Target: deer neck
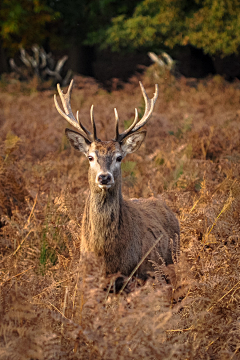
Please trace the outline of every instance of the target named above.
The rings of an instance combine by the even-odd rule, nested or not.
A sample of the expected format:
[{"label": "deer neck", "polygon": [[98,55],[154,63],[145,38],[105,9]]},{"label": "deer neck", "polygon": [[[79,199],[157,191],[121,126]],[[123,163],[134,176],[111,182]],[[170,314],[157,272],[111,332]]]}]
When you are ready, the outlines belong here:
[{"label": "deer neck", "polygon": [[117,226],[121,207],[123,199],[122,200],[121,184],[113,189],[105,190],[96,190],[90,189],[89,204],[89,209],[91,213],[92,221],[92,226],[97,226],[99,230],[99,220],[104,224],[109,225],[112,223],[116,223]]},{"label": "deer neck", "polygon": [[95,187],[91,188],[90,186],[90,193],[87,206],[88,206],[88,228],[90,237],[89,237],[95,252],[99,255],[102,255],[106,253],[106,249],[109,249],[117,245],[119,232],[121,214],[121,210],[123,201],[121,190],[121,183],[115,185],[115,187],[106,191]]}]

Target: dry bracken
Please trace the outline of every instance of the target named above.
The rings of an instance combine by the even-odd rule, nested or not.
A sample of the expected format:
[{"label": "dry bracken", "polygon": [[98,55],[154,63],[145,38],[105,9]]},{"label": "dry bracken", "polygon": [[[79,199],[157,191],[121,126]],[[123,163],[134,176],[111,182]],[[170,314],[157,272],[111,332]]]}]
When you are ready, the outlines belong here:
[{"label": "dry bracken", "polygon": [[[160,100],[156,103],[145,142],[138,151],[122,162],[122,190],[129,198],[154,197],[166,202],[179,218],[181,227],[181,253],[177,255],[177,263],[170,266],[154,264],[155,277],[140,286],[138,280],[129,280],[128,291],[116,296],[111,286],[118,275],[106,277],[100,260],[91,254],[90,261],[79,262],[81,222],[88,193],[87,161],[74,153],[63,135],[64,127],[52,103],[53,91],[39,93],[20,92],[21,84],[3,84],[0,90],[0,139],[0,182],[6,184],[0,192],[1,223],[0,240],[0,359],[145,359],[212,360],[239,359],[240,285],[239,281],[240,237],[239,221],[240,207],[239,197],[240,159],[239,84],[211,79],[196,82],[197,86],[191,87],[186,79],[161,81],[159,94]],[[126,128],[133,116],[132,103],[141,103],[138,80],[135,76],[121,90],[107,93],[96,83],[79,77],[75,81],[76,86],[72,99],[72,107],[81,107],[81,118],[87,118],[92,100],[96,106],[96,115],[99,138],[112,138],[112,109],[117,104]],[[153,85],[148,78],[143,77],[148,93]]]}]

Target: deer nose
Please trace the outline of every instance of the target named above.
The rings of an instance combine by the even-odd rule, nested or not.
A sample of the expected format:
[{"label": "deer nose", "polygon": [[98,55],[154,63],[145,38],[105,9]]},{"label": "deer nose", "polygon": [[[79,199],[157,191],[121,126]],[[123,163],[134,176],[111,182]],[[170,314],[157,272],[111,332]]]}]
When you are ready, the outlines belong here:
[{"label": "deer nose", "polygon": [[101,185],[110,185],[108,184],[112,183],[112,177],[110,173],[105,173],[107,174],[99,174],[98,177],[98,183]]}]

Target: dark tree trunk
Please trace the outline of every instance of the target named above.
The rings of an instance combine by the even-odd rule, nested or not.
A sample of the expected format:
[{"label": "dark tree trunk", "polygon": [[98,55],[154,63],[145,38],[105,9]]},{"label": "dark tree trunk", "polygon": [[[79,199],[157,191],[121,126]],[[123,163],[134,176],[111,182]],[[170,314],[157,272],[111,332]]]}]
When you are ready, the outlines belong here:
[{"label": "dark tree trunk", "polygon": [[234,55],[227,56],[223,58],[215,56],[213,60],[216,69],[216,73],[226,77],[225,78],[229,81],[233,80],[236,78],[240,79],[240,55],[238,55],[232,54]]},{"label": "dark tree trunk", "polygon": [[9,69],[6,53],[2,46],[1,41],[0,43],[0,74],[5,73],[3,72],[8,72],[9,70]]},{"label": "dark tree trunk", "polygon": [[92,65],[95,57],[95,52],[93,47],[74,44],[73,44],[68,52],[69,59],[68,60],[68,67],[75,72],[79,73],[82,75],[90,76],[94,76],[93,69]]},{"label": "dark tree trunk", "polygon": [[212,58],[208,55],[204,53],[202,49],[199,49],[190,45],[185,46],[176,46],[172,52],[173,58],[177,60],[177,68],[180,74],[184,75],[186,77],[202,78],[207,76],[210,74],[214,74],[216,73]]}]

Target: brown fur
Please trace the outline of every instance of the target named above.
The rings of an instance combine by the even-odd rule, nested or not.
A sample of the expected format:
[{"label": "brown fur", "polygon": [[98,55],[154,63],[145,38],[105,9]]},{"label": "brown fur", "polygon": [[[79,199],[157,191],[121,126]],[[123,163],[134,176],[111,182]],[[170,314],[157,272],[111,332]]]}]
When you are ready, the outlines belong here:
[{"label": "brown fur", "polygon": [[80,133],[66,128],[65,133],[73,147],[87,156],[90,164],[89,175],[90,194],[86,202],[83,219],[81,248],[83,252],[93,252],[98,256],[102,257],[107,274],[120,272],[124,275],[129,275],[149,249],[153,246],[158,238],[162,236],[161,240],[146,259],[138,270],[138,274],[144,276],[147,270],[152,268],[148,260],[159,262],[164,261],[167,265],[173,262],[171,251],[170,240],[176,241],[176,234],[179,238],[180,232],[178,221],[170,209],[161,201],[155,199],[141,200],[124,200],[121,191],[121,161],[126,155],[135,151],[140,147],[146,136],[146,130],[141,130],[151,116],[158,94],[158,88],[156,84],[153,98],[149,99],[141,82],[140,85],[145,103],[145,111],[140,121],[136,109],[135,118],[130,127],[120,134],[118,114],[115,108],[116,128],[115,140],[109,141],[102,141],[97,138],[96,127],[93,114],[93,105],[90,112],[93,132],[91,133],[83,127],[81,123],[73,115],[70,103],[70,95],[72,90],[73,82],[72,80],[67,92],[63,94],[58,84],[58,91],[64,107],[65,113],[60,109],[55,96],[55,105],[60,114],[72,125],[78,129]]},{"label": "brown fur", "polygon": [[[90,193],[86,202],[83,218],[82,229],[82,238],[81,247],[82,251],[93,252],[98,256],[102,256],[107,274],[120,272],[124,275],[129,275],[134,268],[160,235],[163,235],[162,239],[144,262],[138,272],[139,276],[145,275],[146,271],[152,270],[152,264],[147,260],[153,260],[159,263],[160,261],[158,254],[159,253],[167,264],[173,263],[170,245],[170,238],[175,242],[175,237],[180,235],[179,223],[175,216],[165,203],[157,199],[152,198],[148,199],[139,199],[127,200],[123,199],[121,191],[121,170],[114,176],[115,180],[115,186],[107,191],[100,190],[94,181],[95,177],[95,173],[90,168],[89,177]],[[113,153],[119,148],[119,144],[111,142],[100,143],[91,144],[91,151],[98,149],[102,157],[105,154]]]},{"label": "brown fur", "polygon": [[98,151],[100,155],[104,156],[105,155],[110,154],[114,154],[116,150],[116,142],[112,141],[97,141],[92,144],[92,146],[93,150]]}]

